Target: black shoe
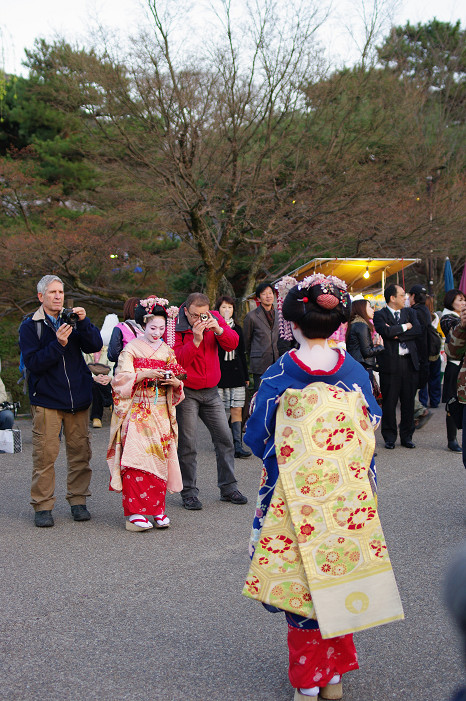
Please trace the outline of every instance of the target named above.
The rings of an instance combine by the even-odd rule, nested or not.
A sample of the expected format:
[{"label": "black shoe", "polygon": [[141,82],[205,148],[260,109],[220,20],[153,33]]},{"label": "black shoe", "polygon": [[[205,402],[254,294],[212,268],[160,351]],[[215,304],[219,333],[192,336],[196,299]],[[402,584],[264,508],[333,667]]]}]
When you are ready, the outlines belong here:
[{"label": "black shoe", "polygon": [[248,502],[247,498],[238,491],[240,490],[236,490],[231,493],[227,495],[222,495],[220,498],[221,501],[225,501],[230,502],[237,505],[242,505]]},{"label": "black shoe", "polygon": [[458,443],[456,439],[455,439],[451,441],[448,441],[448,449],[454,452],[462,452],[462,448],[461,447]]},{"label": "black shoe", "polygon": [[401,441],[401,445],[407,448],[413,449],[417,447],[416,446],[411,440],[404,440],[406,441]]},{"label": "black shoe", "polygon": [[245,451],[242,447],[241,449],[235,451],[235,455],[234,456],[235,458],[242,459],[248,458],[253,454],[249,451]]},{"label": "black shoe", "polygon": [[200,510],[204,507],[203,506],[199,499],[195,496],[189,496],[183,498],[183,507],[188,510]]},{"label": "black shoe", "polygon": [[74,521],[87,521],[91,519],[91,516],[86,506],[86,505],[81,504],[79,505],[75,505],[71,506],[71,511]]},{"label": "black shoe", "polygon": [[415,429],[415,430],[419,430],[421,428],[428,422],[432,415],[432,412],[427,409],[414,421]]},{"label": "black shoe", "polygon": [[391,441],[386,441],[385,444],[385,448],[388,449],[395,449],[395,443]]},{"label": "black shoe", "polygon": [[35,512],[34,523],[36,527],[42,528],[53,527],[54,525],[54,521],[51,510],[41,510]]}]

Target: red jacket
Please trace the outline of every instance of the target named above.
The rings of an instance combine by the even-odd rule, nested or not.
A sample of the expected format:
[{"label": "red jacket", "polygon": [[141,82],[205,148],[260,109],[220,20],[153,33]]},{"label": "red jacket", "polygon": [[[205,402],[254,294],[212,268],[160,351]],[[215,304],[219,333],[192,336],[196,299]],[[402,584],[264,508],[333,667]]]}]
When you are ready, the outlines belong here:
[{"label": "red jacket", "polygon": [[234,350],[238,346],[239,338],[237,333],[231,329],[220,314],[214,311],[209,312],[217,319],[224,332],[219,336],[215,335],[212,329],[204,331],[203,340],[197,348],[193,341],[193,333],[185,314],[185,305],[183,304],[180,309],[176,327],[174,351],[178,362],[187,371],[187,378],[184,382],[185,386],[192,389],[205,389],[214,387],[218,384],[221,374],[218,353],[218,345],[226,351]]}]

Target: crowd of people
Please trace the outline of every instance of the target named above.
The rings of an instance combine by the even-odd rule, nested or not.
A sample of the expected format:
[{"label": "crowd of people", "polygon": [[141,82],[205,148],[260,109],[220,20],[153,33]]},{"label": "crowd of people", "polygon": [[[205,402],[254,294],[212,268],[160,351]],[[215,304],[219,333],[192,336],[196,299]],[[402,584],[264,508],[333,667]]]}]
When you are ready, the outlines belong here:
[{"label": "crowd of people", "polygon": [[[261,283],[256,290],[257,305],[239,326],[234,298],[222,295],[211,310],[209,298],[200,292],[190,294],[178,310],[161,297],[131,298],[124,305],[124,321],[107,317],[101,330],[91,323],[83,307],[64,310],[64,282],[48,274],[37,285],[40,308],[21,323],[20,347],[27,374],[33,426],[33,467],[31,499],[36,527],[53,527],[55,464],[63,432],[67,454],[67,497],[74,521],[88,521],[91,517],[86,505],[91,478],[89,424],[101,429],[104,406],[112,408],[107,458],[110,474],[109,489],[121,494],[126,530],[142,532],[171,525],[165,506],[167,492],[180,494],[185,510],[202,510],[197,483],[197,434],[199,418],[208,429],[215,449],[220,500],[236,505],[247,504],[235,477],[235,459],[248,459],[252,452],[264,462],[251,539],[251,569],[245,587],[247,594],[260,599],[270,611],[285,610],[288,624],[289,674],[297,698],[341,699],[343,674],[358,667],[351,631],[403,616],[394,580],[385,580],[385,605],[372,584],[379,558],[389,563],[377,512],[374,432],[379,422],[386,449],[394,450],[398,436],[402,447],[415,449],[413,436],[443,399],[449,407],[446,420],[447,448],[461,452],[457,432],[466,423],[466,299],[460,289],[447,292],[440,326],[445,337],[448,359],[441,396],[439,321],[423,285],[413,285],[408,299],[401,285],[388,285],[384,292],[386,305],[377,311],[362,297],[352,300],[342,280],[315,275],[279,288],[280,304],[270,283]],[[356,565],[362,568],[358,586],[378,613],[369,623],[363,606],[348,625],[338,587],[325,588],[329,576],[344,578]],[[304,546],[314,538],[316,503],[331,511],[335,489],[341,496],[327,525],[329,535],[312,554]],[[355,534],[373,533],[367,545],[377,556],[363,566],[354,539]],[[289,574],[288,595],[281,584],[261,588],[261,581],[273,581],[271,562]],[[345,345],[328,342],[343,324],[347,325]],[[318,602],[323,599],[316,578],[324,582],[326,612]],[[340,461],[338,470],[327,458],[329,450]],[[253,379],[254,398],[249,403],[249,372]],[[299,453],[304,461],[291,469]]]}]

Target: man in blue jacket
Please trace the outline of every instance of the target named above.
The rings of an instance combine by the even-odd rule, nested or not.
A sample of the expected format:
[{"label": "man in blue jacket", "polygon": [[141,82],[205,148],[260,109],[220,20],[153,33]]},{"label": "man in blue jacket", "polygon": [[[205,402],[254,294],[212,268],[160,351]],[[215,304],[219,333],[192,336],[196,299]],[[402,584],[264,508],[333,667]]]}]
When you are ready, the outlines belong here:
[{"label": "man in blue jacket", "polygon": [[31,491],[31,503],[35,512],[35,526],[40,527],[50,527],[54,525],[52,511],[54,504],[55,474],[54,465],[59,452],[59,438],[62,425],[65,438],[68,465],[67,488],[67,497],[74,520],[85,521],[91,518],[86,506],[86,497],[90,495],[89,486],[91,475],[90,461],[91,455],[89,432],[89,410],[92,400],[92,376],[81,353],[92,353],[101,350],[102,342],[99,330],[88,320],[84,307],[76,307],[72,310],[77,318],[74,323],[64,323],[62,317],[64,298],[63,282],[57,276],[45,275],[37,285],[38,296],[41,306],[31,317],[25,319],[20,328],[20,347],[24,363],[28,372],[28,384],[33,422],[33,469]]}]

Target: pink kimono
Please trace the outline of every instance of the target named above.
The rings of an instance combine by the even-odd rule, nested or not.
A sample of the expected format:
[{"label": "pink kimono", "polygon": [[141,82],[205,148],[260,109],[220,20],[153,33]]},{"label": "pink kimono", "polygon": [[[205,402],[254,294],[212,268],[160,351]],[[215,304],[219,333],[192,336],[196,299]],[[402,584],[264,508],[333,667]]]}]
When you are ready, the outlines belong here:
[{"label": "pink kimono", "polygon": [[149,368],[170,369],[176,377],[185,372],[177,363],[173,350],[163,342],[156,351],[140,337],[127,344],[120,355],[117,370],[112,383],[114,399],[114,410],[112,418],[107,459],[111,474],[110,489],[122,493],[125,516],[138,514],[158,516],[165,513],[165,492],[179,492],[182,488],[182,480],[177,454],[178,431],[175,406],[184,399],[183,385],[176,389],[145,379],[139,379],[142,371]]}]

